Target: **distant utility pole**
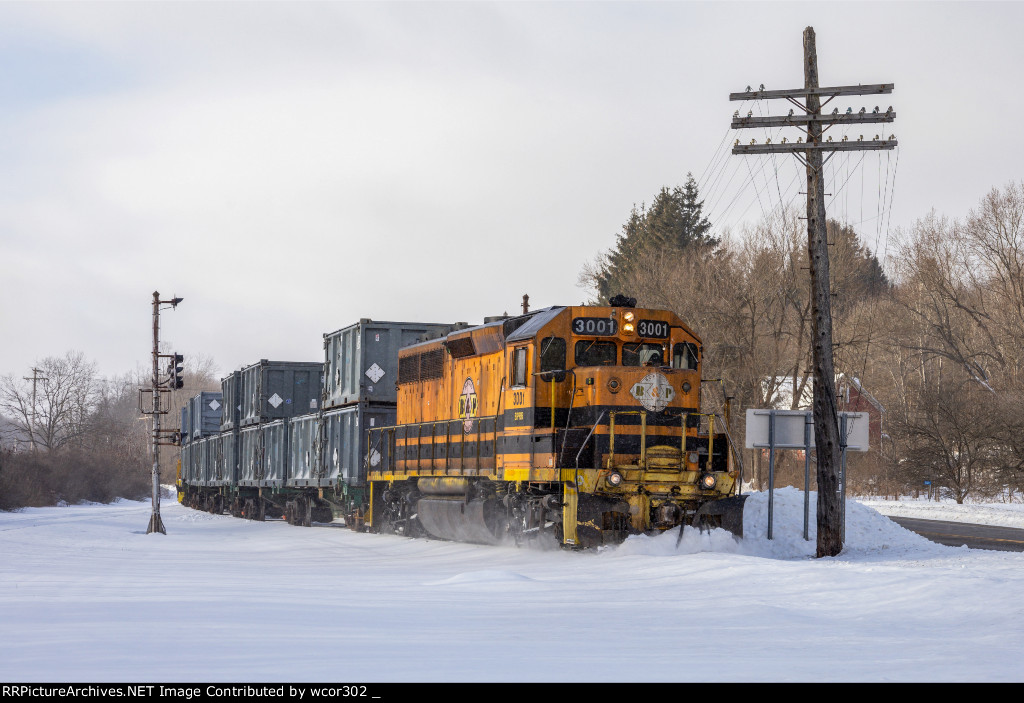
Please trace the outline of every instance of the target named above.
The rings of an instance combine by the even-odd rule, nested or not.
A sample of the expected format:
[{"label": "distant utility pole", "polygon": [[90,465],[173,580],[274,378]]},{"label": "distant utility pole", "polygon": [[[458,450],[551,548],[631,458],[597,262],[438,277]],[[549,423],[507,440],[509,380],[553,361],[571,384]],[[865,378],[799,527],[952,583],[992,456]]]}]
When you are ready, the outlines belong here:
[{"label": "distant utility pole", "polygon": [[36,449],[35,428],[37,411],[37,381],[47,381],[48,377],[39,376],[40,369],[32,367],[33,377],[23,377],[23,380],[32,380],[32,400],[31,417],[29,425],[31,447],[34,452]]},{"label": "distant utility pole", "polygon": [[[814,29],[808,26],[803,32],[805,85],[803,89],[765,91],[763,84],[759,90],[730,94],[730,100],[786,99],[805,113],[799,115],[755,117],[749,113],[745,118],[735,114],[731,125],[733,129],[793,126],[801,129],[808,136],[805,143],[801,137],[795,144],[783,138],[781,142],[743,145],[737,139],[732,154],[791,153],[806,166],[808,242],[811,281],[813,365],[813,411],[817,467],[818,502],[817,509],[817,557],[837,555],[842,549],[842,514],[837,471],[840,464],[841,439],[838,424],[833,357],[832,328],[823,169],[824,164],[836,151],[889,150],[897,146],[896,138],[864,140],[833,142],[831,137],[823,141],[823,133],[833,126],[843,124],[892,122],[896,116],[891,107],[882,114],[877,108],[869,114],[863,107],[857,114],[848,109],[843,115],[836,110],[823,116],[821,98],[827,97],[824,104],[841,95],[871,95],[892,93],[893,83],[819,88]],[[822,152],[831,152],[823,162]]]},{"label": "distant utility pole", "polygon": [[[142,412],[153,416],[152,446],[153,454],[152,481],[152,513],[147,530],[147,534],[155,532],[167,534],[160,515],[159,445],[177,444],[171,440],[171,436],[180,433],[173,430],[161,430],[160,423],[161,415],[167,414],[168,410],[161,410],[161,393],[168,393],[174,388],[180,388],[179,379],[181,356],[176,354],[159,354],[159,313],[161,304],[168,304],[173,308],[184,299],[175,297],[170,300],[160,300],[158,292],[153,292],[153,335],[152,388],[140,391],[152,393],[152,410]],[[161,380],[159,365],[159,359],[164,357],[172,359],[168,368],[168,381]]]}]

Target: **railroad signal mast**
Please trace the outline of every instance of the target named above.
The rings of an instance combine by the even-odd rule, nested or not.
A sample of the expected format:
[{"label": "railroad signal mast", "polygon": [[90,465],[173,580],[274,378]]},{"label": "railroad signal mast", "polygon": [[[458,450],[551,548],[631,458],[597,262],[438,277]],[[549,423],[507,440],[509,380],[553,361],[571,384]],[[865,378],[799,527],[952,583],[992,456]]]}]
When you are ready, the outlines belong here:
[{"label": "railroad signal mast", "polygon": [[[159,293],[153,292],[153,319],[152,384],[150,389],[140,389],[140,393],[150,393],[152,398],[152,409],[140,411],[145,415],[151,415],[153,419],[152,442],[153,459],[152,474],[152,513],[147,530],[147,534],[155,532],[167,534],[160,515],[160,492],[159,449],[160,445],[173,445],[178,443],[174,438],[180,436],[180,429],[161,429],[161,416],[169,413],[161,408],[161,395],[183,387],[183,356],[179,354],[160,354],[159,349],[159,314],[161,305],[170,305],[173,310],[184,298],[174,297],[170,300],[160,300]],[[170,359],[167,367],[166,378],[162,378],[159,367],[161,358]]]},{"label": "railroad signal mast", "polygon": [[762,84],[759,90],[730,94],[730,100],[786,99],[801,110],[804,114],[754,117],[750,112],[745,118],[735,112],[731,127],[735,129],[794,126],[806,133],[806,140],[756,143],[741,146],[738,139],[731,153],[743,154],[791,153],[806,166],[808,242],[811,281],[813,372],[814,388],[813,411],[817,466],[818,503],[817,510],[817,557],[838,555],[843,545],[841,504],[838,475],[841,445],[835,393],[829,263],[826,234],[826,221],[823,166],[836,151],[889,150],[897,146],[895,137],[850,141],[823,141],[824,133],[835,125],[894,122],[895,114],[890,106],[883,114],[876,108],[870,114],[863,108],[855,114],[850,107],[845,113],[822,114],[822,108],[837,96],[890,94],[895,84],[819,87],[818,80],[815,33],[812,27],[806,27],[803,34],[805,85],[803,89],[766,91]]},{"label": "railroad signal mast", "polygon": [[183,378],[183,356],[179,354],[171,354],[167,369],[168,379],[168,387],[172,390],[177,390],[183,388],[184,383]]}]

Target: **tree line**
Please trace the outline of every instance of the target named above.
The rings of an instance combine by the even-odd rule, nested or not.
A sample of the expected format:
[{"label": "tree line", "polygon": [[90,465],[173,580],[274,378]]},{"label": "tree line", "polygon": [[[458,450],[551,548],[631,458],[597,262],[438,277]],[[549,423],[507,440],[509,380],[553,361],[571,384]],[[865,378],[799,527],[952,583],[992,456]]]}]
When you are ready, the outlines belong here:
[{"label": "tree line", "polygon": [[[1024,399],[1024,184],[1014,183],[990,191],[962,220],[929,213],[905,230],[897,230],[883,265],[851,226],[828,220],[836,368],[845,382],[869,393],[882,410],[882,441],[867,454],[851,457],[849,488],[855,493],[892,495],[921,491],[926,482],[960,503],[968,497],[1014,499],[1024,491],[1024,419],[1017,410]],[[691,175],[682,187],[663,188],[650,203],[633,208],[613,248],[583,268],[579,281],[599,303],[620,292],[636,298],[639,306],[672,309],[703,339],[705,383],[702,388],[704,404],[722,414],[726,394],[735,398],[737,408],[798,408],[811,392],[809,267],[805,224],[796,211],[780,210],[738,233],[713,233]],[[0,509],[149,496],[151,463],[149,418],[140,414],[138,389],[149,386],[148,372],[137,371],[112,378],[100,377],[95,363],[74,351],[40,360],[34,401],[31,381],[20,374],[0,375]],[[182,403],[200,391],[220,389],[211,359],[186,354],[186,387],[171,394],[168,426],[177,426]],[[784,451],[776,475],[780,484],[803,485],[803,461]],[[761,451],[745,450],[746,478],[763,487],[766,469]],[[170,446],[160,460],[166,478],[171,476],[176,454]],[[733,438],[743,444],[743,412],[733,412]]]},{"label": "tree line", "polygon": [[[49,356],[34,363],[35,388],[31,376],[9,374],[0,377],[0,510],[86,501],[110,502],[118,498],[141,499],[151,495],[152,446],[150,417],[140,413],[139,389],[151,386],[150,374],[140,370],[113,377],[100,376],[96,364],[79,351],[68,351],[62,356]],[[186,360],[185,387],[170,394],[167,426],[178,427],[182,404],[201,390],[220,389],[211,359],[200,356]],[[162,479],[171,483],[177,456],[171,446],[161,456]]]},{"label": "tree line", "polygon": [[[866,495],[920,492],[927,484],[959,502],[969,497],[1014,499],[1024,490],[1024,422],[1019,411],[1024,391],[1024,183],[991,190],[961,221],[930,213],[905,230],[896,231],[883,265],[851,226],[832,220],[827,221],[833,299],[834,357],[841,390],[852,386],[869,394],[881,409],[882,441],[866,455],[850,456],[849,489]],[[811,309],[806,224],[795,210],[780,210],[738,233],[723,232],[714,237],[691,175],[684,187],[661,190],[649,206],[634,207],[613,248],[584,267],[579,282],[600,302],[619,292],[636,298],[639,305],[674,310],[704,340],[704,378],[722,379],[720,384],[703,384],[703,400],[721,413],[725,391],[743,408],[799,408],[811,392]],[[803,487],[803,460],[792,451],[784,454],[776,480]],[[746,477],[763,486],[766,460],[760,451],[746,450]],[[743,444],[743,413],[733,413],[733,438]]]}]

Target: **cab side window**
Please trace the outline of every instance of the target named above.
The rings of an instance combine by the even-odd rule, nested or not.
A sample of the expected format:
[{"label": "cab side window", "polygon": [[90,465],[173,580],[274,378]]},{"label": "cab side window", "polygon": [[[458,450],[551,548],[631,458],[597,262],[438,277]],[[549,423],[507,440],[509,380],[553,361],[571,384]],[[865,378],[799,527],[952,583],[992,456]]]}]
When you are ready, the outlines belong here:
[{"label": "cab side window", "polygon": [[512,374],[511,387],[526,386],[528,377],[528,351],[527,347],[520,347],[513,350],[512,365]]},{"label": "cab side window", "polygon": [[559,371],[565,370],[566,366],[566,342],[563,338],[555,337],[548,337],[541,340],[540,349],[540,372]]}]

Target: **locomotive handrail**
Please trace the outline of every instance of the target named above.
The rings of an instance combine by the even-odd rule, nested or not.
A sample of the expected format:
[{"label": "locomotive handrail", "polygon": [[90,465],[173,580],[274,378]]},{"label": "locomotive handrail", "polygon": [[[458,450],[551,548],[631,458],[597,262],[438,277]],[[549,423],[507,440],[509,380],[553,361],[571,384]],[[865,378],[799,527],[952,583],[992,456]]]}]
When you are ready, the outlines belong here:
[{"label": "locomotive handrail", "polygon": [[737,482],[737,494],[742,496],[742,489],[743,467],[742,458],[736,449],[736,445],[729,431],[728,425],[729,424],[723,421],[724,430],[729,442],[730,449],[739,466],[739,479]]},{"label": "locomotive handrail", "polygon": [[631,415],[636,414],[640,415],[641,421],[641,440],[639,466],[644,466],[646,455],[646,428],[647,410],[614,410],[610,412],[609,430],[610,436],[610,452],[609,462],[614,462],[615,426],[615,415]]},{"label": "locomotive handrail", "polygon": [[572,390],[570,394],[570,400],[567,412],[566,431],[569,431],[571,420],[571,414],[573,409],[577,385],[577,378],[575,369],[570,369],[569,372],[572,373],[573,379],[573,383]]},{"label": "locomotive handrail", "polygon": [[495,471],[498,467],[498,418],[501,414],[501,406],[503,401],[505,389],[505,379],[503,376],[499,386],[498,399],[496,409],[496,413],[494,417],[493,438],[492,443],[494,459]]},{"label": "locomotive handrail", "polygon": [[[582,444],[576,456],[575,466],[577,473],[579,469],[579,459],[590,438],[593,434],[595,429],[600,423],[606,411],[602,410],[601,413]],[[579,477],[574,476],[574,480]]]}]

